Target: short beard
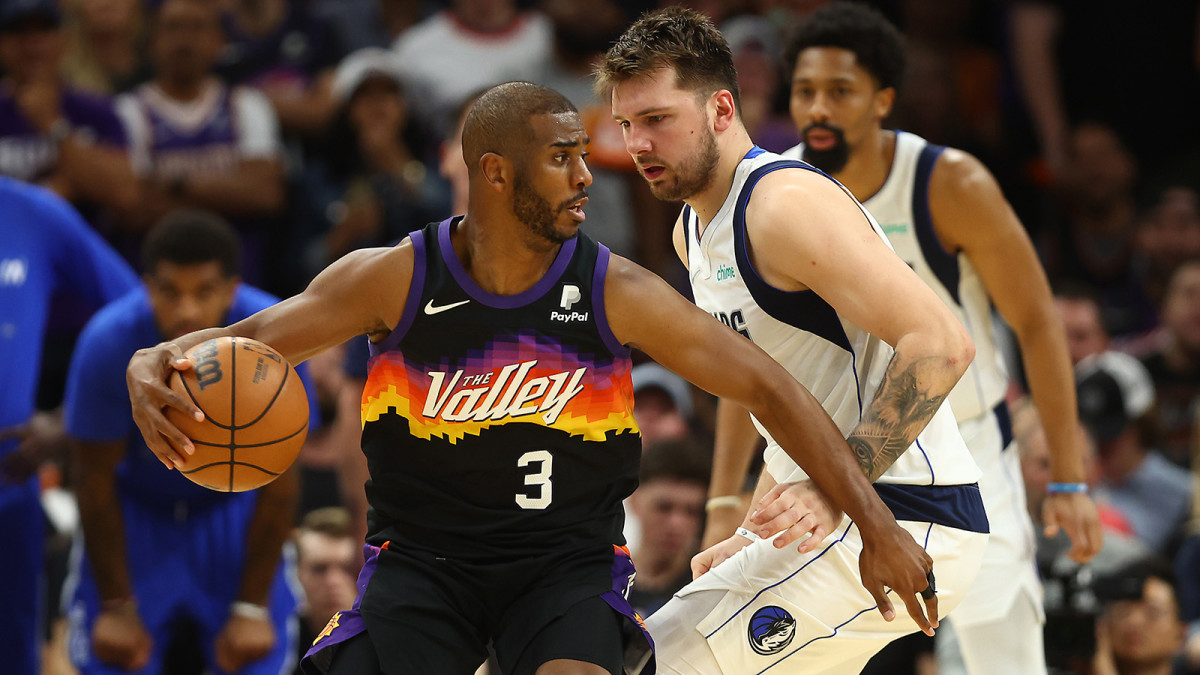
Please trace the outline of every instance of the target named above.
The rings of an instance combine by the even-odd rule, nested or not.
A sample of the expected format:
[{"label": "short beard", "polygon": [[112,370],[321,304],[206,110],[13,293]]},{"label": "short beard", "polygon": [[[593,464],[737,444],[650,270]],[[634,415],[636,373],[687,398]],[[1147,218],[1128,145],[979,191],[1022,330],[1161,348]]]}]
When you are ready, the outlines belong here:
[{"label": "short beard", "polygon": [[719,158],[719,153],[714,133],[707,131],[699,156],[692,161],[680,164],[675,173],[676,181],[671,185],[650,183],[651,191],[658,199],[666,201],[682,201],[707,189],[713,183]]},{"label": "short beard", "polygon": [[801,138],[806,140],[808,131],[814,128],[826,129],[835,135],[835,143],[830,149],[817,151],[805,142],[802,154],[802,159],[815,167],[828,174],[835,174],[841,172],[847,164],[850,156],[850,149],[846,141],[842,130],[821,124],[807,126],[801,133]]},{"label": "short beard", "polygon": [[565,210],[565,204],[556,210],[545,198],[533,189],[524,171],[519,169],[515,174],[514,186],[513,211],[517,218],[528,226],[532,234],[555,244],[563,244],[575,235],[565,235],[556,229],[555,224],[561,212]]}]

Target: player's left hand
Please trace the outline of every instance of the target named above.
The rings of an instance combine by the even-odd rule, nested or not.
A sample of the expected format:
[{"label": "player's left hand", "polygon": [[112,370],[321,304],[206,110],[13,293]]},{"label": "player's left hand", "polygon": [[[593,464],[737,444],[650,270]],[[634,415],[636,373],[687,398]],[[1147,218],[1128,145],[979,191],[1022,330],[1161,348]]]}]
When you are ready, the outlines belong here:
[{"label": "player's left hand", "polygon": [[938,602],[932,574],[933,560],[908,532],[893,522],[890,526],[883,526],[883,531],[868,532],[863,527],[863,548],[860,554],[859,563],[862,584],[875,599],[878,609],[886,621],[892,621],[896,614],[884,587],[890,588],[905,604],[909,614],[922,632],[931,637],[938,624]]},{"label": "player's left hand", "polygon": [[18,426],[0,430],[0,442],[16,438],[19,442],[17,448],[4,456],[0,463],[0,479],[7,482],[18,483],[25,481],[36,472],[43,463],[55,457],[66,457],[68,444],[60,413],[37,412],[27,422]]},{"label": "player's left hand", "polygon": [[803,554],[815,549],[837,526],[842,520],[842,512],[834,506],[810,479],[796,482],[778,484],[763,496],[750,520],[755,525],[754,532],[765,539],[780,533],[772,543],[776,548],[782,548],[807,535],[811,535],[798,545],[798,552]]},{"label": "player's left hand", "polygon": [[234,673],[246,665],[267,655],[275,645],[276,638],[274,630],[269,620],[233,615],[229,619],[215,641],[215,657],[217,665],[225,672]]},{"label": "player's left hand", "polygon": [[1046,537],[1055,537],[1060,530],[1065,531],[1073,544],[1067,556],[1079,563],[1086,563],[1098,553],[1103,543],[1103,532],[1097,509],[1091,497],[1084,493],[1053,493],[1047,495],[1043,503],[1042,516]]}]

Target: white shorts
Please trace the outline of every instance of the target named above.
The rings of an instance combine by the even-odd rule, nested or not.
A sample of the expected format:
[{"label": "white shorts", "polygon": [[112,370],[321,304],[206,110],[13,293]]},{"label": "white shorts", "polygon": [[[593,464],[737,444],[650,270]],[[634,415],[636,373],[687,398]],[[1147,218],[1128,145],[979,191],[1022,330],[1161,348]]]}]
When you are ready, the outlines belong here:
[{"label": "white shorts", "polygon": [[[645,621],[655,641],[659,672],[703,675],[755,673],[789,673],[854,672],[890,640],[919,630],[899,598],[892,600],[897,618],[887,623],[877,610],[875,601],[860,582],[858,560],[862,545],[858,528],[847,518],[816,550],[800,556],[793,544],[778,550],[768,541],[755,542],[679,591],[669,603]],[[940,614],[944,616],[959,604],[976,576],[989,535],[929,523],[904,521],[900,523],[933,556]]]},{"label": "white shorts", "polygon": [[1023,593],[1034,602],[1039,620],[1044,623],[1042,591],[1035,560],[1036,540],[1026,504],[1026,494],[1021,471],[1019,454],[1013,442],[1005,449],[1000,423],[994,411],[961,423],[959,429],[982,472],[979,484],[991,531],[981,570],[966,598],[954,615],[955,625],[966,626],[1003,620],[1019,596]]}]

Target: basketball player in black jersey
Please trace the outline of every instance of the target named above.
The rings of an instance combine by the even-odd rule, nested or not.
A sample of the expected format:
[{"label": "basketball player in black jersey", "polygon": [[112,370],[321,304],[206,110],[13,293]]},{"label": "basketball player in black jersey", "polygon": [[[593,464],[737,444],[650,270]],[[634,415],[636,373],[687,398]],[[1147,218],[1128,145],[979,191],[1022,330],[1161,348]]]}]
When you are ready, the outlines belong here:
[{"label": "basketball player in black jersey", "polygon": [[[839,431],[812,396],[759,349],[687,301],[654,274],[608,251],[579,231],[591,177],[584,162],[588,139],[576,109],[555,91],[527,83],[511,83],[489,90],[473,106],[464,129],[464,157],[471,173],[467,215],[431,225],[392,248],[356,251],[324,270],[303,293],[227,328],[196,332],[134,355],[127,372],[135,418],[149,445],[169,470],[193,446],[162,414],[166,405],[198,417],[203,414],[165,386],[170,371],[192,367],[182,352],[217,335],[243,335],[269,343],[295,363],[365,332],[373,345],[363,404],[363,446],[370,467],[367,557],[354,607],[335,615],[304,661],[309,673],[473,673],[491,641],[505,674],[654,672],[643,627],[625,599],[634,572],[621,537],[622,500],[635,488],[640,439],[634,420],[629,350],[635,346],[700,387],[748,406],[828,496],[863,528],[863,583],[891,589],[925,620],[915,595],[926,586],[931,560],[893,518],[863,475]],[[936,598],[928,607],[936,625]]]}]

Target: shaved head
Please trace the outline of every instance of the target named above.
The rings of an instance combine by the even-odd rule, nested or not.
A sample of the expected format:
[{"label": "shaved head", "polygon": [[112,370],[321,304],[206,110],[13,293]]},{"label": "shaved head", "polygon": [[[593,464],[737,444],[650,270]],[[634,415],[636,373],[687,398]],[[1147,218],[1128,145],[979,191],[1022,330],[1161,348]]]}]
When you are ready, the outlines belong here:
[{"label": "shaved head", "polygon": [[577,113],[576,106],[555,90],[527,82],[509,82],[489,89],[477,99],[468,112],[463,129],[463,156],[471,175],[478,171],[480,158],[489,152],[515,160],[525,152],[535,136],[531,121],[535,116],[547,114]]}]

